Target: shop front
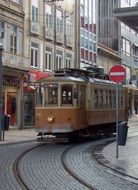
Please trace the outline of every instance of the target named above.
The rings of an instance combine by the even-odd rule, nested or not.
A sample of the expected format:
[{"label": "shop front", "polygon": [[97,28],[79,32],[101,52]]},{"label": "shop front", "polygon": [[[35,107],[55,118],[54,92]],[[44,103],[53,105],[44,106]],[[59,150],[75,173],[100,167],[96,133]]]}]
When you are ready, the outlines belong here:
[{"label": "shop front", "polygon": [[10,128],[17,128],[17,123],[18,119],[17,112],[18,96],[19,86],[20,85],[19,82],[19,78],[16,76],[3,75],[3,91],[2,95],[3,99],[3,114],[8,114],[10,117]]}]

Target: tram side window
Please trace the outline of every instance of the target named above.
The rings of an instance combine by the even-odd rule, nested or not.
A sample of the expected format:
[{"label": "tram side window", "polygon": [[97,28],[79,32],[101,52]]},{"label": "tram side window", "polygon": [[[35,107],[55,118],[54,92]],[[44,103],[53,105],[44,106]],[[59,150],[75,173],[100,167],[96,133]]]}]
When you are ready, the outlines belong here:
[{"label": "tram side window", "polygon": [[58,92],[57,88],[53,88],[52,87],[48,88],[48,104],[57,104],[58,102]]},{"label": "tram side window", "polygon": [[123,94],[121,90],[119,93],[119,108],[123,108]]},{"label": "tram side window", "polygon": [[98,90],[96,88],[94,91],[94,107],[97,108],[98,108]]},{"label": "tram side window", "polygon": [[72,86],[66,85],[65,85],[61,87],[61,103],[64,104],[72,104]]},{"label": "tram side window", "polygon": [[103,90],[100,89],[99,92],[99,108],[102,108],[103,106]]},{"label": "tram side window", "polygon": [[113,91],[109,90],[108,95],[108,102],[109,108],[112,108],[112,92]]},{"label": "tram side window", "polygon": [[107,91],[105,90],[103,90],[103,107],[106,108],[107,106]]},{"label": "tram side window", "polygon": [[42,88],[40,87],[38,88],[36,88],[36,106],[42,106],[43,101],[41,100],[43,99]]},{"label": "tram side window", "polygon": [[113,108],[117,107],[116,106],[116,93],[117,92],[113,91],[112,102]]}]

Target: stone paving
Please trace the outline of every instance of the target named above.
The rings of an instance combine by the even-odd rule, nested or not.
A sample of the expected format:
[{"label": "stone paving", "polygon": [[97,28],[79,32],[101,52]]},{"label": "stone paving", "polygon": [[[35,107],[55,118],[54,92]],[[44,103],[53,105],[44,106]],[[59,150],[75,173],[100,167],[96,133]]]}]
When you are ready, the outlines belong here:
[{"label": "stone paving", "polygon": [[130,119],[129,120],[128,125],[129,127],[128,132],[128,136],[127,141],[125,146],[119,146],[118,149],[118,158],[116,158],[116,142],[110,144],[103,149],[101,153],[105,159],[109,161],[110,162],[105,162],[108,163],[104,165],[106,165],[117,171],[121,173],[125,176],[126,175],[131,178],[136,180],[137,181],[134,181],[138,183],[138,116],[136,116]]},{"label": "stone paving", "polygon": [[[116,146],[116,142],[114,142],[105,146],[106,143],[102,139],[101,143],[104,148],[100,151],[101,156],[101,160],[98,160],[103,164],[101,164],[92,156],[92,152],[94,151],[96,143],[98,144],[100,142],[84,143],[84,144],[71,149],[65,156],[65,163],[73,172],[77,174],[80,180],[84,180],[93,188],[100,190],[138,190],[138,126],[137,128],[138,121],[138,117],[136,116],[129,120],[129,128],[128,137],[127,141],[126,146],[119,146],[119,156],[116,160],[115,150]],[[69,147],[69,145],[48,145],[36,149],[25,155],[21,161],[20,166],[24,179],[30,188],[32,190],[38,189],[43,190],[80,190],[89,189],[78,182],[71,177],[64,169],[62,165],[60,156],[65,149]],[[23,151],[37,144],[36,139],[36,134],[33,128],[30,130],[12,130],[5,133],[5,141],[0,143],[0,189],[3,190],[20,190],[20,188],[14,177],[12,169],[15,158]]]},{"label": "stone paving", "polygon": [[[136,190],[138,189],[138,185],[126,180],[118,175],[118,176],[111,173],[104,167],[98,163],[92,155],[93,148],[95,148],[94,144],[86,144],[79,146],[81,147],[76,147],[76,149],[72,149],[66,156],[67,162],[74,172],[78,174],[76,175],[79,175],[81,179],[85,179],[85,181],[93,187],[94,187],[99,190]],[[98,142],[95,143],[96,144],[97,143],[98,145]]]},{"label": "stone paving", "polygon": [[20,163],[21,174],[25,182],[29,188],[29,189],[34,190],[85,190],[89,190],[89,189],[80,183],[71,176],[65,169],[61,161],[61,156],[64,151],[70,146],[68,145],[58,145],[60,144],[54,145],[50,144],[38,148],[34,150],[33,150],[23,157]]},{"label": "stone paving", "polygon": [[9,144],[14,143],[21,142],[25,141],[23,142],[34,140],[38,139],[37,138],[37,133],[36,133],[34,128],[32,129],[24,129],[22,130],[12,129],[8,131],[5,131],[4,140],[5,141],[0,141],[0,145],[3,144]]},{"label": "stone paving", "polygon": [[13,171],[13,164],[17,156],[30,147],[32,147],[34,146],[34,142],[30,142],[29,144],[27,143],[21,143],[23,144],[18,143],[9,145],[0,146],[0,190],[22,190],[18,183],[17,182],[14,176]]}]

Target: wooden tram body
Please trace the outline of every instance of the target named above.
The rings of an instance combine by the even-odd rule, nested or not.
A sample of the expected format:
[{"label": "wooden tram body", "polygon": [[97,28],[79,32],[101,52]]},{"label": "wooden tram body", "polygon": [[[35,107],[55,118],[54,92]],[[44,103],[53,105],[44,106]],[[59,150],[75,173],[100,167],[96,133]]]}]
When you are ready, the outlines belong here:
[{"label": "wooden tram body", "polygon": [[[43,140],[48,135],[53,135],[60,138],[72,138],[79,134],[80,135],[88,135],[93,136],[101,134],[110,134],[116,131],[116,126],[116,84],[106,79],[94,78],[92,72],[76,69],[64,69],[63,71],[57,72],[55,76],[42,79],[36,83],[36,96],[35,119],[35,124],[39,139]],[[128,120],[128,90],[121,85],[119,87],[119,122]]]}]

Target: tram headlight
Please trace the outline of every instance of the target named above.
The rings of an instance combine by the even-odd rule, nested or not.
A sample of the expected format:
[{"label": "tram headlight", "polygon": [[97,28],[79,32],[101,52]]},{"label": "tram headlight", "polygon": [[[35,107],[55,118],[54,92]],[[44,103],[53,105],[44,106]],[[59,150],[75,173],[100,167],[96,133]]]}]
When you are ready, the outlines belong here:
[{"label": "tram headlight", "polygon": [[50,123],[52,123],[54,121],[54,117],[55,116],[51,115],[47,117],[47,121]]}]

